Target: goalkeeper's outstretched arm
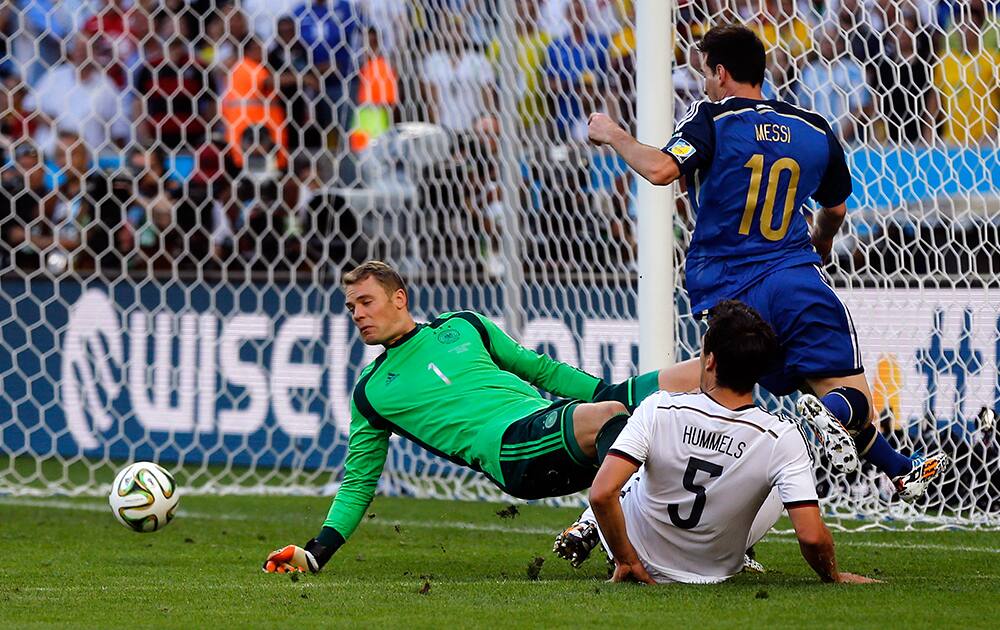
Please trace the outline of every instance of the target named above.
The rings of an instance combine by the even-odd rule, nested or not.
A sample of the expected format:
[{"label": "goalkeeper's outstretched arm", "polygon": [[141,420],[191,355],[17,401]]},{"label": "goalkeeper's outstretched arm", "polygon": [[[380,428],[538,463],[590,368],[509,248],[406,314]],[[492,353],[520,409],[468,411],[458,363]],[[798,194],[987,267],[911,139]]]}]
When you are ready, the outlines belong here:
[{"label": "goalkeeper's outstretched arm", "polygon": [[614,401],[623,402],[630,413],[647,396],[660,387],[659,372],[652,372],[628,379],[621,383],[609,383],[591,374],[520,345],[489,319],[477,313],[469,312],[485,334],[488,345],[487,349],[499,367],[516,375],[531,384],[556,396],[589,402]]},{"label": "goalkeeper's outstretched arm", "polygon": [[387,457],[390,431],[376,428],[357,409],[352,402],[352,421],[343,481],[332,503],[327,517],[319,534],[302,548],[290,545],[272,552],[265,561],[264,570],[269,572],[304,571],[318,572],[355,531],[372,500]]}]

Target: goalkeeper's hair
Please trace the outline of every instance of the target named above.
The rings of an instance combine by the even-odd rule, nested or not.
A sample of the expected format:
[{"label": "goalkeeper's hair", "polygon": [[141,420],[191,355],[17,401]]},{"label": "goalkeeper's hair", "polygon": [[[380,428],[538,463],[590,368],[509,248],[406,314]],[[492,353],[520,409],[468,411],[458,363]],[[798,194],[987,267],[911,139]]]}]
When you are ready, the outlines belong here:
[{"label": "goalkeeper's hair", "polygon": [[773,367],[779,355],[779,343],[774,330],[754,309],[737,300],[725,300],[708,311],[708,328],[703,341],[703,353],[714,355],[716,362],[716,380],[719,385],[740,393],[750,393],[758,380]]},{"label": "goalkeeper's hair", "polygon": [[342,276],[342,284],[345,288],[373,277],[390,295],[402,289],[408,296],[408,291],[404,281],[398,272],[385,262],[377,260],[368,260]]},{"label": "goalkeeper's hair", "polygon": [[737,82],[757,86],[762,84],[765,78],[766,56],[765,46],[755,32],[745,26],[737,24],[714,26],[704,35],[697,45],[698,50],[705,55],[707,64],[714,72],[716,66],[722,65]]}]

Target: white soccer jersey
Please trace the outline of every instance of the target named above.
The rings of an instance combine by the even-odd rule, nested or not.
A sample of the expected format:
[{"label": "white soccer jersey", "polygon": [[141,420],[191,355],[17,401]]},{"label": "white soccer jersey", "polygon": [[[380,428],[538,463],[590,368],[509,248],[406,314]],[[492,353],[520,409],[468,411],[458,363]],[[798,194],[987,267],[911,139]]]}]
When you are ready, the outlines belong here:
[{"label": "white soccer jersey", "polygon": [[741,570],[751,525],[772,488],[786,505],[817,501],[811,457],[797,423],[753,406],[731,411],[703,393],[673,394],[657,391],[639,406],[611,449],[609,456],[620,456],[644,467],[625,489],[622,503],[629,538],[654,580],[708,583],[725,580]]}]

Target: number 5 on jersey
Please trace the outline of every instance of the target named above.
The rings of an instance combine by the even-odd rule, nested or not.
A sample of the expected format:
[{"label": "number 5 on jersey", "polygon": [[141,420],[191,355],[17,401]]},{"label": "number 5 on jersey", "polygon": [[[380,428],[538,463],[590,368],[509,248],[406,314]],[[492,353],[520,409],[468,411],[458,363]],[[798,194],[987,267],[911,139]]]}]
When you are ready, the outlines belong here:
[{"label": "number 5 on jersey", "polygon": [[680,516],[678,504],[668,504],[668,514],[671,521],[676,527],[683,529],[691,529],[697,526],[701,519],[707,500],[705,487],[694,482],[699,471],[707,473],[711,479],[720,476],[723,471],[723,466],[695,457],[690,457],[682,482],[685,489],[695,494],[690,514],[684,518]]}]

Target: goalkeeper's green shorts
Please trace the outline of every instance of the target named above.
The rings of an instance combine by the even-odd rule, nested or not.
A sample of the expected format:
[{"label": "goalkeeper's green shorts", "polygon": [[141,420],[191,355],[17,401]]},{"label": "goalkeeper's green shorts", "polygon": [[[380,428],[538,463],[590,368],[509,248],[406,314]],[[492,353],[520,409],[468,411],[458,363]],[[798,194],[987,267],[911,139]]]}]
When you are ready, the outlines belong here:
[{"label": "goalkeeper's green shorts", "polygon": [[[501,444],[500,465],[504,480],[501,488],[510,495],[524,499],[536,499],[567,495],[590,488],[598,467],[598,461],[583,454],[575,439],[572,420],[573,410],[583,401],[566,399],[558,401],[511,424],[504,433]],[[628,379],[620,383],[601,386],[595,394],[593,402],[614,401],[622,402],[630,412],[646,397],[658,388],[658,373],[654,371]]]},{"label": "goalkeeper's green shorts", "polygon": [[590,487],[598,468],[596,460],[587,457],[580,451],[573,434],[572,413],[580,401],[562,400],[512,423],[505,432],[501,444],[500,465],[504,480],[501,488],[510,495],[523,499],[537,499],[571,494]]}]

